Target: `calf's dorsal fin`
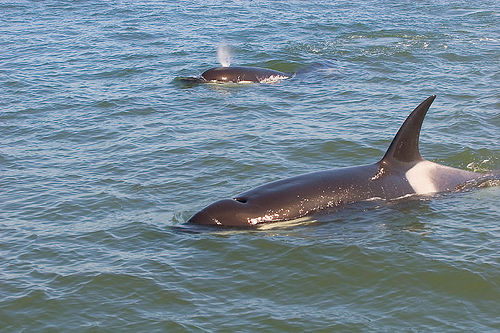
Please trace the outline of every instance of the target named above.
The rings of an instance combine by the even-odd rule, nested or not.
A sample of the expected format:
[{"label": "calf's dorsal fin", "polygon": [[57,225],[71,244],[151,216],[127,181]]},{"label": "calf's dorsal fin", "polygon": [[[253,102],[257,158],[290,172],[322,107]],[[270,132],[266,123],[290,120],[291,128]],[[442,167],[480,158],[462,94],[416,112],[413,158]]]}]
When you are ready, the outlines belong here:
[{"label": "calf's dorsal fin", "polygon": [[419,151],[419,136],[422,124],[425,116],[436,95],[432,95],[425,100],[413,110],[411,114],[407,118],[397,133],[381,161],[389,162],[393,161],[408,162],[423,160],[423,159]]}]

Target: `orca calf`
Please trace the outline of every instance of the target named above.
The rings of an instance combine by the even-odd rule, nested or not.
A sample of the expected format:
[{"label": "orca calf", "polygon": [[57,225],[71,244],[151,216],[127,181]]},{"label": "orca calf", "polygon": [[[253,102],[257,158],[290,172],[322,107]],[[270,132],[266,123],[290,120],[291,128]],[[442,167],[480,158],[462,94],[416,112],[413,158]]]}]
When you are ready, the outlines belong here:
[{"label": "orca calf", "polygon": [[201,83],[274,83],[291,77],[290,75],[279,71],[264,68],[254,67],[249,67],[235,66],[233,67],[220,67],[212,68],[202,73],[199,78],[181,78],[182,81]]},{"label": "orca calf", "polygon": [[293,220],[299,218],[312,215],[326,209],[373,199],[394,199],[410,195],[427,195],[439,192],[453,191],[468,181],[480,179],[486,175],[441,165],[425,160],[419,153],[419,136],[423,120],[430,106],[435,99],[435,94],[426,99],[410,114],[401,127],[381,160],[372,164],[311,173],[269,183],[238,195],[231,199],[220,200],[199,211],[187,221],[191,224],[238,227],[251,227],[259,224]]}]

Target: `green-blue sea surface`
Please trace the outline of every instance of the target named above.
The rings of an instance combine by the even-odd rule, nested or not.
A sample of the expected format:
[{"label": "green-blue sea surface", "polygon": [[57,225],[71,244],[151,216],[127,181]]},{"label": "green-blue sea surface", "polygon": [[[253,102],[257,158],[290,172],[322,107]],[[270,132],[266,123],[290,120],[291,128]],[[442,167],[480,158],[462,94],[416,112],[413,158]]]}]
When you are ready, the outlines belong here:
[{"label": "green-blue sea surface", "polygon": [[[186,230],[184,223],[196,212],[216,200],[232,196],[271,181],[310,172],[376,162],[384,153],[399,127],[411,110],[429,95],[438,95],[424,122],[419,144],[424,157],[434,162],[477,172],[500,169],[500,3],[496,1],[213,1],[20,1],[0,1],[0,332],[110,331],[151,332],[312,332],[436,332],[449,331],[482,332],[500,330],[500,186],[486,186],[453,193],[346,207],[319,221],[255,231]],[[205,70],[219,65],[217,50],[222,44],[233,66],[259,66],[296,74],[293,78],[273,84],[184,84],[178,77],[198,76]]]}]

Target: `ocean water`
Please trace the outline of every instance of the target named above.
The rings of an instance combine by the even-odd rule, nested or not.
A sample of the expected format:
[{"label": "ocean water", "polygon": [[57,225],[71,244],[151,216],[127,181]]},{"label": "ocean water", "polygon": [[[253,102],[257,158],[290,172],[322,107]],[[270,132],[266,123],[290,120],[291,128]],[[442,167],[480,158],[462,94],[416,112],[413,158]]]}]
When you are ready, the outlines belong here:
[{"label": "ocean water", "polygon": [[[500,170],[500,4],[496,1],[49,1],[0,1],[0,332],[65,331],[200,332],[225,331],[371,331],[500,331],[500,187],[488,186],[429,197],[346,207],[323,220],[262,230],[198,230],[186,232],[184,224],[191,215],[217,199],[229,197],[269,181],[325,169],[372,163],[381,158],[407,114],[430,94],[438,95],[424,122],[420,144],[422,155],[431,161],[473,171]],[[273,84],[225,85],[184,85],[178,77],[195,76],[218,64],[217,48],[223,45],[231,65],[259,66],[297,74],[293,78]]]}]

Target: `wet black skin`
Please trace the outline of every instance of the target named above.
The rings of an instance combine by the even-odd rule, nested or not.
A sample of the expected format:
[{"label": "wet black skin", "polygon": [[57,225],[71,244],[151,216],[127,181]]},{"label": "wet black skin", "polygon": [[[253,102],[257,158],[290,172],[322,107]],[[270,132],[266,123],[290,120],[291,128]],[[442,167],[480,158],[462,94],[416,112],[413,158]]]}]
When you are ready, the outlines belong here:
[{"label": "wet black skin", "polygon": [[258,83],[273,76],[279,76],[287,78],[290,77],[289,75],[278,71],[264,68],[254,67],[216,67],[208,70],[201,74],[200,82],[231,82],[236,83],[244,81]]},{"label": "wet black skin", "polygon": [[307,174],[266,184],[239,195],[234,198],[217,201],[196,214],[190,219],[189,223],[230,226],[250,226],[260,223],[284,221],[306,216],[327,208],[365,200],[375,197],[386,198],[392,198],[401,193],[409,193],[413,190],[397,170],[387,170],[385,176],[373,181],[371,179],[378,173],[379,163],[370,165],[333,170]]},{"label": "wet black skin", "polygon": [[[229,199],[220,200],[204,208],[189,219],[188,223],[203,225],[238,227],[251,227],[259,224],[291,220],[315,214],[322,210],[375,198],[388,200],[416,193],[405,176],[406,172],[420,162],[425,161],[421,156],[418,149],[419,133],[425,114],[436,96],[431,96],[419,105],[409,116],[399,130],[383,158],[378,162],[373,164],[311,173],[269,183],[258,187]],[[451,190],[469,180],[483,175],[453,168],[444,167],[431,175],[439,191]]]}]

